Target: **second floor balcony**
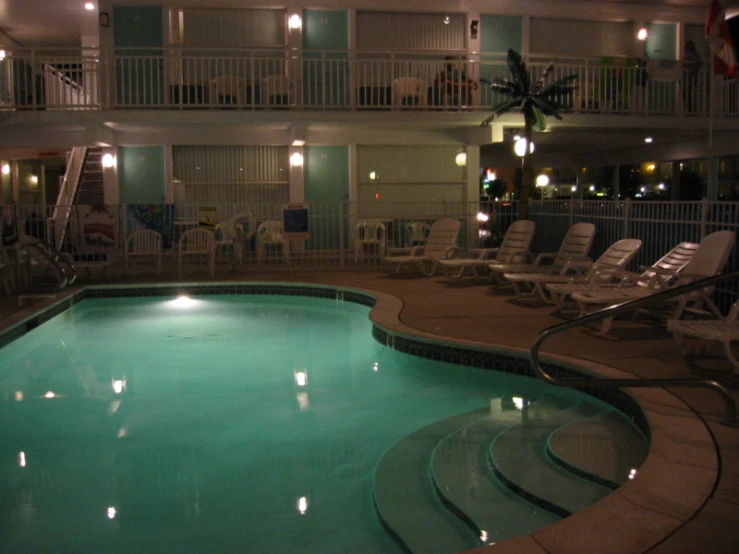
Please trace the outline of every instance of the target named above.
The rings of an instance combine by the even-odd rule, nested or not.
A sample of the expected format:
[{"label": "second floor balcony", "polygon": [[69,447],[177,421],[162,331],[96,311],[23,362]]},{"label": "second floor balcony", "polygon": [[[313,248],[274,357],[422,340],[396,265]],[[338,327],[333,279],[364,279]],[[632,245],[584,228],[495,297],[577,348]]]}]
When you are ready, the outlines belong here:
[{"label": "second floor balcony", "polygon": [[[170,109],[233,110],[389,111],[424,112],[486,111],[504,99],[486,84],[509,76],[504,53],[483,53],[473,56],[456,55],[448,59],[445,53],[402,51],[296,51],[285,48],[253,49],[163,48],[159,49],[114,48],[90,50],[36,49],[10,51],[0,63],[0,111],[49,111]],[[642,62],[629,57],[555,58],[533,54],[525,59],[533,79],[538,79],[549,62],[556,64],[551,79],[577,74],[579,88],[572,94],[558,99],[566,112],[597,116],[622,115],[715,117],[720,119],[739,117],[739,82],[713,77],[706,70],[690,76],[677,61]]]}]

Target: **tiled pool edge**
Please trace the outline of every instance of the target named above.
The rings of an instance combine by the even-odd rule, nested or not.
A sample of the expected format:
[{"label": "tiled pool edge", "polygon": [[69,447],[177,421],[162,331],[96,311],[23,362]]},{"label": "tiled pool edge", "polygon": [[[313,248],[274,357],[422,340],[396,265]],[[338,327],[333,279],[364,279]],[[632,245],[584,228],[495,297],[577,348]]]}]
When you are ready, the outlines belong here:
[{"label": "tiled pool edge", "polygon": [[[399,318],[403,305],[399,298],[382,292],[330,285],[262,282],[201,284],[195,283],[140,285],[90,285],[44,306],[39,311],[20,320],[11,327],[0,332],[0,347],[84,299],[97,297],[170,296],[187,291],[200,294],[265,294],[321,297],[357,303],[372,307],[373,336],[383,344],[403,352],[422,357],[477,367],[483,367],[533,377],[526,350],[448,338],[425,333],[404,325]],[[635,536],[634,540],[618,541],[611,551],[621,554],[643,552],[676,531],[705,501],[712,490],[703,478],[697,481],[701,488],[686,496],[696,501],[690,506],[654,510],[650,508],[655,492],[668,491],[668,483],[659,480],[671,471],[664,468],[664,462],[675,465],[682,475],[686,466],[705,467],[702,463],[682,460],[676,464],[671,453],[662,453],[660,469],[646,488],[640,479],[628,483],[620,490],[582,512],[537,532],[492,546],[473,550],[477,552],[504,552],[509,551],[540,553],[583,552],[601,540],[582,531],[589,528],[601,531],[607,526],[616,526],[611,532],[622,538]],[[669,449],[672,437],[661,436],[668,426],[661,420],[676,416],[684,426],[686,418],[690,418],[695,432],[697,427],[703,428],[702,442],[710,442],[704,423],[673,396],[662,390],[636,390],[629,393],[613,390],[603,397],[596,388],[594,396],[610,403],[632,418],[653,442]],[[548,369],[559,376],[584,376],[604,375],[610,377],[627,376],[625,372],[597,364],[563,356],[548,356],[543,358]],[[626,518],[630,525],[619,525],[624,507],[613,511],[613,506],[626,500],[628,509],[642,515],[637,525],[630,518]],[[582,536],[590,540],[578,546],[576,538]],[[651,450],[644,469],[654,458]],[[681,451],[676,457],[683,458]]]}]

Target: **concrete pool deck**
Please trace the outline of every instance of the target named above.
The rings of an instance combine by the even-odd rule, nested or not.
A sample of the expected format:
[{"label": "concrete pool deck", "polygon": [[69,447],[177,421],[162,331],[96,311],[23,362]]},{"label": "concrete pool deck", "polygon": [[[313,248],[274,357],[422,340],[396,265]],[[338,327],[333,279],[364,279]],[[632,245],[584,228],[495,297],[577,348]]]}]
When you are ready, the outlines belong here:
[{"label": "concrete pool deck", "polygon": [[[645,411],[653,435],[650,455],[635,479],[605,499],[578,514],[526,536],[468,552],[492,554],[510,552],[521,554],[611,552],[615,554],[668,553],[739,553],[739,428],[724,425],[725,405],[716,392],[704,389],[629,389]],[[536,302],[515,302],[509,290],[493,289],[482,281],[464,280],[449,281],[442,277],[389,276],[380,272],[290,272],[279,270],[210,279],[192,276],[188,282],[250,281],[311,283],[356,288],[378,293],[382,300],[373,312],[373,321],[391,331],[439,339],[450,339],[472,345],[507,348],[524,354],[542,329],[566,320],[549,306]],[[729,375],[729,366],[719,359],[701,360],[699,365],[687,363],[670,334],[657,324],[616,321],[607,337],[590,328],[577,328],[551,338],[543,344],[541,353],[587,371],[611,376],[672,377]],[[5,297],[0,304],[0,330],[31,314],[31,309],[16,309]],[[170,275],[154,279],[112,278],[106,282],[130,283],[173,282]],[[731,384],[735,399],[738,395],[739,379],[732,377]]]}]

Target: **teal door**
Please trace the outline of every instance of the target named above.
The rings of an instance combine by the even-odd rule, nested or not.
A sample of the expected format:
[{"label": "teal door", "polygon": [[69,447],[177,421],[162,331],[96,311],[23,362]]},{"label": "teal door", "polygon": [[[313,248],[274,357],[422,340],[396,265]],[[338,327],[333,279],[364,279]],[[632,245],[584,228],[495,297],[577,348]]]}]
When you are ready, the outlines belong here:
[{"label": "teal door", "polygon": [[117,105],[148,107],[162,104],[165,97],[164,90],[166,81],[164,73],[164,63],[162,53],[163,38],[162,25],[162,9],[158,7],[137,6],[133,7],[114,6],[113,12],[116,82],[115,86],[116,94],[115,100]]},{"label": "teal door", "polygon": [[303,40],[304,57],[303,80],[303,97],[306,105],[326,108],[348,106],[349,102],[349,74],[347,57],[348,43],[348,12],[340,10],[305,10],[303,14],[304,25]]},{"label": "teal door", "polygon": [[310,234],[306,249],[326,250],[338,249],[348,245],[348,216],[346,209],[349,191],[349,151],[347,146],[306,146],[305,151],[304,176],[305,188],[305,201],[309,204],[310,214],[309,226]]},{"label": "teal door", "polygon": [[124,204],[165,204],[165,186],[164,151],[162,147],[154,147],[120,147],[117,152],[120,196],[120,202]]}]

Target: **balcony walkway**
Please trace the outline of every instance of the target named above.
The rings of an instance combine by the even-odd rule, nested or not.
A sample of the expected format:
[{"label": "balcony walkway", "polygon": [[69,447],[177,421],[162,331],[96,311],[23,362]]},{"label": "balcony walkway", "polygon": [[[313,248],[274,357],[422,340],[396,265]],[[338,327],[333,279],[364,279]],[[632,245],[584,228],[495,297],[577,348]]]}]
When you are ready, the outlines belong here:
[{"label": "balcony walkway", "polygon": [[[526,536],[473,551],[477,553],[555,554],[591,552],[625,554],[711,553],[715,554],[739,552],[739,533],[735,522],[739,521],[739,429],[721,424],[725,408],[716,393],[707,390],[676,389],[668,391],[646,389],[631,392],[646,409],[652,430],[652,450],[636,479],[628,484],[630,495],[619,491],[578,514]],[[448,281],[441,277],[423,278],[390,276],[381,272],[276,272],[220,277],[215,280],[319,283],[379,291],[386,301],[372,313],[376,323],[396,331],[518,351],[524,354],[540,330],[563,320],[548,305],[515,303],[509,291],[492,289],[482,282]],[[672,337],[661,327],[652,324],[617,321],[608,337],[582,327],[554,337],[544,344],[543,353],[595,371],[646,377],[696,376],[716,376],[705,367],[693,367],[690,372]],[[5,296],[0,299],[0,330],[29,315],[31,308],[19,309]],[[668,475],[674,480],[670,490],[652,488],[651,477]],[[147,279],[113,278],[114,282],[131,283]],[[172,275],[165,275],[151,282],[172,282]],[[733,378],[734,396],[739,395],[739,379]]]}]

